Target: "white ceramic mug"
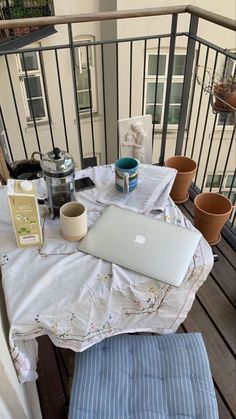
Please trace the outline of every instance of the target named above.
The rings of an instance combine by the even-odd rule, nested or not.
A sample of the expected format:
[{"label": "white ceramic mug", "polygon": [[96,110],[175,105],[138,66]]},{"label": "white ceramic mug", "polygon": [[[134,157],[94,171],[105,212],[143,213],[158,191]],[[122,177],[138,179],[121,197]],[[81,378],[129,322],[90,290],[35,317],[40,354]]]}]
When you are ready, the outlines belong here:
[{"label": "white ceramic mug", "polygon": [[87,222],[87,213],[85,207],[81,203],[75,202],[70,202],[63,205],[60,209],[60,222],[62,235],[66,240],[71,241],[77,241],[82,239],[86,234],[88,229]]}]

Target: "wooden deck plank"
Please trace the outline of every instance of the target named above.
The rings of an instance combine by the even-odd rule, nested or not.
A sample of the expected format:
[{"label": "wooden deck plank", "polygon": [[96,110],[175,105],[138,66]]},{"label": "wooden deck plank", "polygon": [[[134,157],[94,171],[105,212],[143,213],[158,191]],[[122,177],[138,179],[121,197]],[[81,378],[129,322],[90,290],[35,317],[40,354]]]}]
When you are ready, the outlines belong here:
[{"label": "wooden deck plank", "polygon": [[216,389],[216,394],[218,407],[219,415],[219,419],[232,419],[233,417],[230,413],[228,409],[226,407],[224,403],[224,402],[219,394]]},{"label": "wooden deck plank", "polygon": [[74,358],[75,352],[69,349],[60,348],[56,348],[56,352],[58,355],[58,364],[61,374],[62,383],[63,383],[64,392],[67,398],[69,397],[72,380],[73,374],[73,370]]},{"label": "wooden deck plank", "polygon": [[197,300],[195,300],[191,309],[184,323],[184,326],[188,332],[202,332],[210,361],[211,368],[214,380],[220,393],[225,401],[226,406],[232,413],[232,415],[236,415],[236,402],[235,398],[236,390],[235,376],[236,372],[235,364],[235,360],[232,354],[210,320],[206,313]]},{"label": "wooden deck plank", "polygon": [[222,239],[215,247],[216,249],[220,251],[232,266],[235,270],[236,268],[236,263],[235,252],[231,246],[225,241],[227,240]]},{"label": "wooden deck plank", "polygon": [[228,262],[224,255],[219,252],[218,251],[219,261],[215,262],[211,272],[216,281],[222,289],[223,291],[234,306],[235,308],[236,306],[236,288],[235,271],[233,267]]},{"label": "wooden deck plank", "polygon": [[42,413],[44,419],[61,419],[60,413],[65,401],[65,399],[60,375],[58,370],[58,366],[56,361],[54,348],[49,338],[45,335],[37,339],[38,340],[39,354],[38,371],[39,377],[37,381],[37,386],[41,405]]},{"label": "wooden deck plank", "polygon": [[231,347],[235,355],[236,351],[236,336],[235,332],[236,316],[236,311],[232,305],[222,292],[210,275],[207,280],[199,290],[197,295],[204,307],[208,314],[217,326],[218,329],[226,341],[229,347]]}]

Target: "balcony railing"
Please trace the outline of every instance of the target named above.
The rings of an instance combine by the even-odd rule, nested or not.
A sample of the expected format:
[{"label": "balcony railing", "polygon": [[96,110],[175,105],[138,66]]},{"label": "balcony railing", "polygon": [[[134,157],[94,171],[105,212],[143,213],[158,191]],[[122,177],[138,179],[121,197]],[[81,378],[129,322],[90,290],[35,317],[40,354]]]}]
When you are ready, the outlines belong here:
[{"label": "balcony railing", "polygon": [[[236,76],[236,56],[226,44],[220,46],[198,34],[199,20],[204,19],[213,24],[217,31],[225,31],[225,42],[234,35],[236,26],[233,20],[213,14],[192,6],[175,6],[177,7],[114,12],[106,12],[94,14],[29,19],[0,22],[0,30],[11,30],[17,26],[60,25],[55,39],[45,40],[41,44],[18,50],[0,51],[0,81],[4,94],[0,102],[0,140],[8,162],[30,157],[34,151],[47,152],[55,146],[69,150],[80,169],[88,164],[103,164],[113,162],[119,153],[120,142],[118,126],[118,120],[146,114],[152,114],[152,125],[153,163],[162,165],[171,154],[186,155],[197,161],[198,168],[191,190],[192,197],[201,191],[209,190],[225,194],[235,204],[236,190],[236,180],[234,163],[236,110],[232,107],[228,112],[218,111],[214,105],[214,94],[215,73],[225,77]],[[130,26],[138,18],[154,17],[158,20],[158,15],[168,16],[167,31],[146,36],[139,34],[132,37],[109,38],[103,34],[107,31],[106,20],[130,19]],[[85,22],[98,22],[100,40],[92,34],[81,37],[77,26]],[[231,240],[235,222],[235,209],[226,230]],[[188,15],[187,30],[179,24],[181,14]]]}]

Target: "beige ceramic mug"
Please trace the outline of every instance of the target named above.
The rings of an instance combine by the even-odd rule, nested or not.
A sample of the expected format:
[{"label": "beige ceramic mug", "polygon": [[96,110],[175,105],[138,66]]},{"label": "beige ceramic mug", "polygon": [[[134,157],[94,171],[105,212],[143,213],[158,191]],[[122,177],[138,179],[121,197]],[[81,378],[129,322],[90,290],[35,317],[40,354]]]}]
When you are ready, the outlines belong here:
[{"label": "beige ceramic mug", "polygon": [[88,227],[87,226],[87,215],[85,207],[81,203],[75,202],[70,202],[63,205],[60,209],[60,222],[62,235],[66,240],[71,241],[77,241],[82,239],[86,235]]}]

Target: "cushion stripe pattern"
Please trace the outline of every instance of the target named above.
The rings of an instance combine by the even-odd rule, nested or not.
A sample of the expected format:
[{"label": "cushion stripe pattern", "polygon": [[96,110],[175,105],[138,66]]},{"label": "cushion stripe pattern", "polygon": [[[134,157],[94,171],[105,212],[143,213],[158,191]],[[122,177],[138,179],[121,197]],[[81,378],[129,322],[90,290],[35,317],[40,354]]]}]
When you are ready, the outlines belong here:
[{"label": "cushion stripe pattern", "polygon": [[69,419],[207,419],[219,419],[215,393],[206,349],[201,334],[197,333],[188,334],[175,334],[162,336],[134,335],[120,335],[106,339],[82,353],[76,354],[75,359],[75,366],[70,404]]}]

